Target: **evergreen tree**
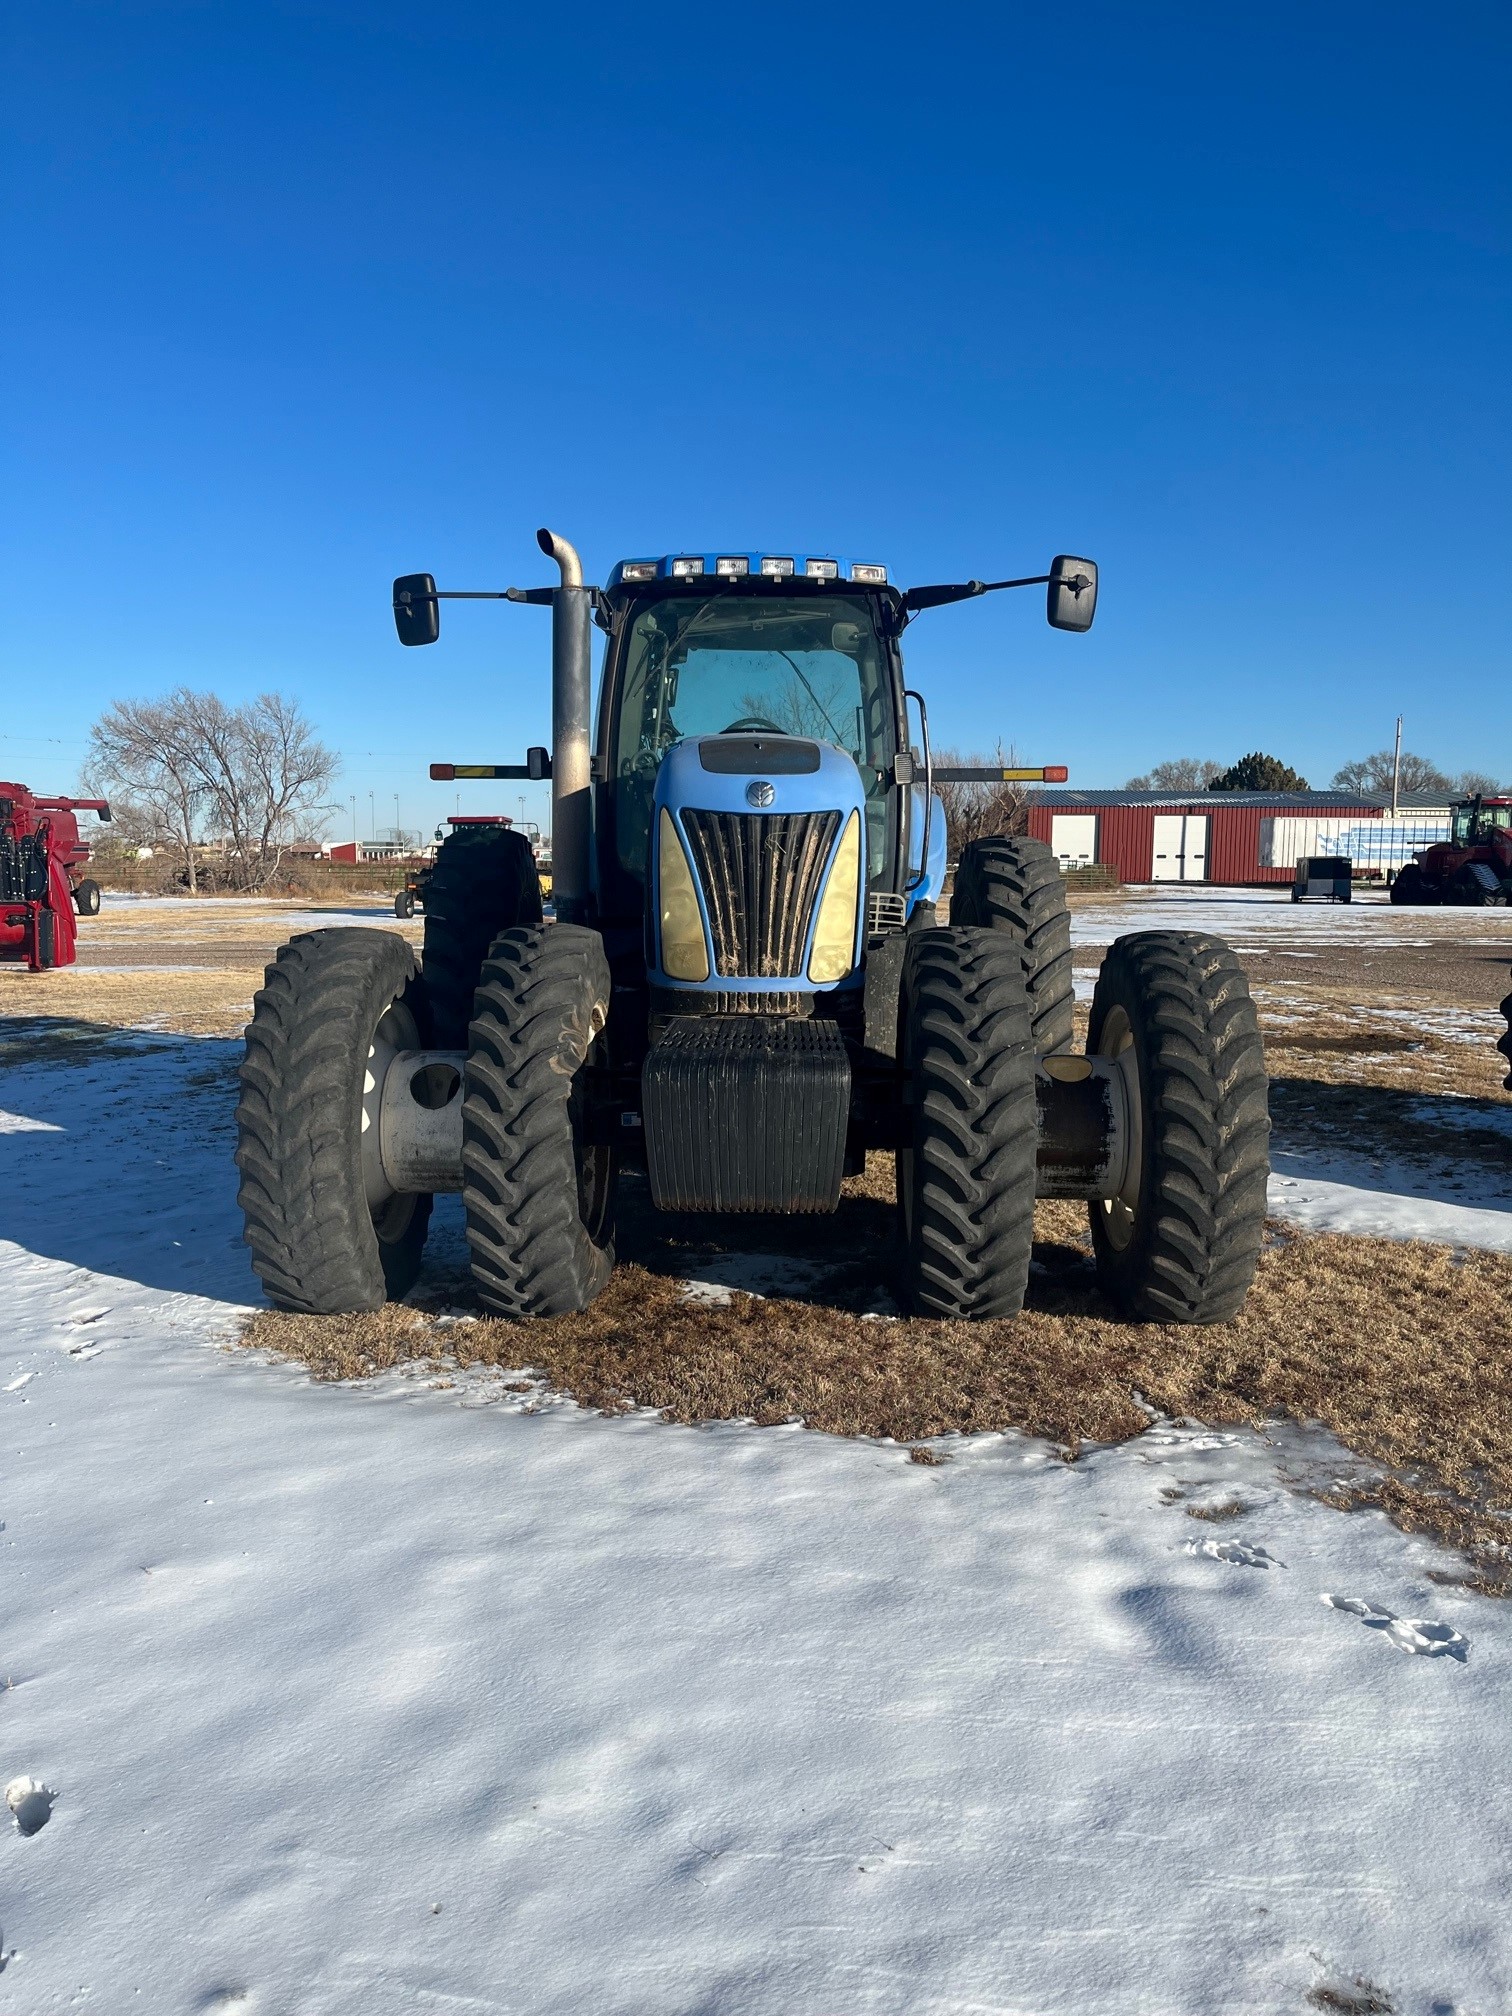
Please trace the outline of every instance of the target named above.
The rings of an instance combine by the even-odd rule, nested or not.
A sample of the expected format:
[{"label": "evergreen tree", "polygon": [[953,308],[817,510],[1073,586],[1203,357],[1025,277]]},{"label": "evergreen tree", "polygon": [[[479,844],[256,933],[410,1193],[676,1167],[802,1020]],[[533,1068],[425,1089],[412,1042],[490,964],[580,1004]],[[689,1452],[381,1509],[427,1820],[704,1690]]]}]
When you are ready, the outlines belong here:
[{"label": "evergreen tree", "polygon": [[1260,752],[1253,752],[1242,757],[1208,785],[1210,791],[1305,792],[1310,788],[1305,778],[1273,756]]}]

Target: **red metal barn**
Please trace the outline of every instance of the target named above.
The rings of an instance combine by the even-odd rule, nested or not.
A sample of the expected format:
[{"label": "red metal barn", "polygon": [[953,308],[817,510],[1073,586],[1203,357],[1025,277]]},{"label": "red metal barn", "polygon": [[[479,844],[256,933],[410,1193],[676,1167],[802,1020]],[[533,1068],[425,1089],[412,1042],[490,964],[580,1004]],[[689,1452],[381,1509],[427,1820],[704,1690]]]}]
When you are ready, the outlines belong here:
[{"label": "red metal barn", "polygon": [[1442,798],[1403,793],[1395,819],[1383,797],[1335,792],[1281,793],[1237,792],[1178,794],[1144,791],[1059,791],[1038,792],[1029,806],[1029,833],[1051,845],[1064,868],[1098,863],[1111,867],[1122,882],[1201,881],[1233,887],[1291,883],[1298,857],[1334,852],[1349,855],[1359,871],[1383,877],[1447,831],[1448,810]]}]

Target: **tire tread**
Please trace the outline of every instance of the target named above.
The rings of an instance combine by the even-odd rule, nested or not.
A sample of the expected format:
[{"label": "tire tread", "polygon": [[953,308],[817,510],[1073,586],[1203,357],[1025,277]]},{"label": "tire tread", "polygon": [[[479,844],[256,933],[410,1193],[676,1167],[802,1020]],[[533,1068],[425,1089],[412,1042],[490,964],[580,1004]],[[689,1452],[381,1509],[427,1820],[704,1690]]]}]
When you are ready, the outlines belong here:
[{"label": "tire tread", "polygon": [[509,928],[496,942],[479,978],[467,1060],[464,1112],[464,1198],[473,1276],[480,1298],[492,1311],[512,1318],[569,1314],[587,1307],[605,1286],[613,1265],[612,1241],[595,1238],[580,1215],[577,1158],[569,1103],[573,1078],[582,1067],[610,1001],[610,974],[601,938],[595,931],[563,923]]},{"label": "tire tread", "polygon": [[1223,940],[1204,933],[1146,932],[1119,938],[1109,950],[1094,996],[1089,1047],[1094,1047],[1103,1015],[1119,983],[1139,1000],[1148,1046],[1145,1171],[1153,1189],[1149,1209],[1128,1256],[1115,1255],[1104,1236],[1100,1204],[1091,1207],[1094,1242],[1104,1283],[1139,1321],[1218,1323],[1237,1315],[1254,1276],[1263,1236],[1269,1163],[1268,1077],[1254,1003],[1239,958]]},{"label": "tire tread", "polygon": [[1074,989],[1069,915],[1063,878],[1056,857],[1046,843],[1022,836],[992,836],[967,843],[957,867],[950,911],[952,925],[1009,930],[1022,945],[1036,1053],[1043,1055],[1070,1050],[1074,1039]]}]

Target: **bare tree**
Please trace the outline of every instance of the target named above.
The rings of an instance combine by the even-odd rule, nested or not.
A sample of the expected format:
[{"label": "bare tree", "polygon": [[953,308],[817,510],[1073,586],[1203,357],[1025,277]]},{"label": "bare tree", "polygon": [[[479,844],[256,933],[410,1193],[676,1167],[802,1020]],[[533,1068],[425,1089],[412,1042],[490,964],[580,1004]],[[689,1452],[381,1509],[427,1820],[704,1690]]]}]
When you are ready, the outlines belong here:
[{"label": "bare tree", "polygon": [[1459,774],[1453,781],[1452,788],[1457,795],[1464,798],[1500,796],[1506,788],[1493,775],[1473,770],[1468,770]]},{"label": "bare tree", "polygon": [[134,827],[140,843],[169,845],[180,855],[190,893],[197,889],[195,847],[205,800],[203,780],[183,722],[171,702],[121,701],[112,705],[91,730],[85,768],[91,790],[110,796],[119,830]]},{"label": "bare tree", "polygon": [[256,856],[263,881],[276,872],[286,847],[295,839],[323,831],[328,816],[323,805],[339,767],[334,754],[321,743],[291,697],[268,692],[245,710],[245,756],[248,773],[256,780]]},{"label": "bare tree", "polygon": [[1131,790],[1206,791],[1216,777],[1222,774],[1223,766],[1213,760],[1184,757],[1164,761],[1153,766],[1150,773],[1128,779],[1126,788]]},{"label": "bare tree", "polygon": [[161,817],[183,856],[190,890],[197,888],[195,841],[206,830],[225,843],[228,878],[242,889],[262,889],[276,875],[295,833],[317,831],[337,763],[290,698],[272,692],[234,709],[214,694],[179,688],[161,703],[118,702],[97,725],[91,736],[90,771],[98,781]]},{"label": "bare tree", "polygon": [[[1385,749],[1345,764],[1333,775],[1334,789],[1377,794],[1390,792],[1393,785],[1394,753],[1393,749]],[[1453,781],[1430,760],[1404,750],[1401,754],[1399,784],[1403,792],[1452,792],[1455,788]]]},{"label": "bare tree", "polygon": [[[935,786],[945,810],[951,860],[959,859],[962,848],[973,839],[1026,832],[1028,822],[1028,808],[1035,791],[1026,783],[997,783],[977,784],[941,783]],[[976,754],[965,755],[949,750],[938,751],[933,760],[941,768],[974,767],[1014,767],[1017,761],[1016,752],[999,747],[991,758]]]}]

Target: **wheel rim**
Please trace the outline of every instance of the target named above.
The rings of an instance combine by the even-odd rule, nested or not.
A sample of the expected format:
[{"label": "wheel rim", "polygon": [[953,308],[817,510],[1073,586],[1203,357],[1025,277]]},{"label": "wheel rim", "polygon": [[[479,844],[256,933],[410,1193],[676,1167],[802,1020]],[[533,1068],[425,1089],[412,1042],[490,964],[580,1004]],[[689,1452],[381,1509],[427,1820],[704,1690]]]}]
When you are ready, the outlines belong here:
[{"label": "wheel rim", "polygon": [[418,1026],[410,1010],[397,997],[383,1010],[369,1044],[362,1085],[361,1150],[364,1190],[375,1235],[381,1244],[392,1244],[407,1233],[419,1201],[415,1194],[393,1192],[382,1169],[379,1127],[382,1086],[389,1066],[399,1051],[420,1048]]},{"label": "wheel rim", "polygon": [[1131,1139],[1130,1166],[1122,1191],[1111,1199],[1102,1200],[1103,1228],[1109,1244],[1115,1251],[1126,1251],[1135,1237],[1141,1177],[1143,1131],[1140,1088],[1133,1027],[1126,1009],[1116,1004],[1109,1009],[1102,1026],[1096,1054],[1120,1062],[1129,1104],[1129,1122]]}]

